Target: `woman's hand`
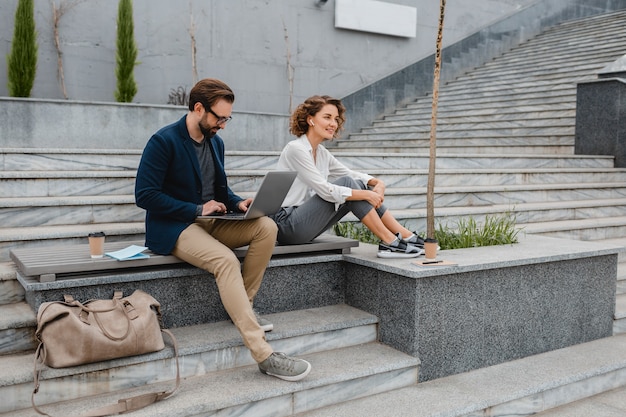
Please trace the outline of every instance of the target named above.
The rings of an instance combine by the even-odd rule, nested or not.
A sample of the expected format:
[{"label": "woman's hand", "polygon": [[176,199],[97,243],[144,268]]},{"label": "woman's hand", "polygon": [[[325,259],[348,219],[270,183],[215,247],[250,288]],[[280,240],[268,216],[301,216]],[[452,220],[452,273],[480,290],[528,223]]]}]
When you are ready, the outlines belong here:
[{"label": "woman's hand", "polygon": [[383,201],[383,197],[379,194],[373,191],[369,190],[352,190],[352,196],[347,198],[346,200],[359,200],[366,201],[371,204],[374,208],[378,208],[382,205]]},{"label": "woman's hand", "polygon": [[368,186],[371,186],[372,191],[375,192],[380,195],[384,202],[385,189],[386,191],[385,185],[383,181],[377,178],[373,178],[368,181]]}]

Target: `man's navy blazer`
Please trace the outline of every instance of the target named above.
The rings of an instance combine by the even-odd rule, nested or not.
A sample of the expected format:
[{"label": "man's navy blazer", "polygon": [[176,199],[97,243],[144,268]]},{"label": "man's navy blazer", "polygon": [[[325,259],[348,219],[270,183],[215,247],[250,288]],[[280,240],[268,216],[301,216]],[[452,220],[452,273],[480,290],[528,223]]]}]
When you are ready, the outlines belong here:
[{"label": "man's navy blazer", "polygon": [[[202,204],[202,182],[199,163],[194,149],[194,145],[186,127],[186,114],[179,121],[164,127],[155,133],[148,142],[143,152],[137,173],[135,188],[136,205],[146,210],[145,226],[146,230],[146,246],[153,252],[164,255],[170,254],[181,232],[195,221],[197,206]],[[243,200],[228,187],[224,166],[224,142],[219,136],[215,135],[209,142],[215,166],[215,200],[224,203],[229,210],[237,211],[237,204]]]}]

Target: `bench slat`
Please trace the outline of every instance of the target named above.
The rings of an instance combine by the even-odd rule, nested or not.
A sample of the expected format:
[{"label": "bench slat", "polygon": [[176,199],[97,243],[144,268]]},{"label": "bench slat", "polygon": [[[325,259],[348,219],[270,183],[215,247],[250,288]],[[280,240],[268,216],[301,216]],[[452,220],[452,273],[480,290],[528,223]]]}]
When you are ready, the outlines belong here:
[{"label": "bench slat", "polygon": [[[143,253],[149,254],[151,258],[121,261],[105,256],[103,258],[91,259],[88,244],[78,244],[74,245],[12,249],[9,255],[23,275],[32,277],[39,276],[41,281],[50,281],[56,279],[57,275],[88,272],[95,273],[112,270],[118,270],[165,265],[179,264],[184,262],[172,255],[159,255],[147,250]],[[355,247],[359,245],[358,241],[330,235],[325,235],[310,243],[298,245],[276,245],[272,255],[283,255],[319,252],[337,252],[344,253],[349,252],[351,247]],[[111,252],[133,245],[143,246],[143,241],[126,241],[122,242],[106,242],[104,248],[106,252]],[[245,257],[248,247],[246,246],[233,250],[237,257],[241,258]]]}]

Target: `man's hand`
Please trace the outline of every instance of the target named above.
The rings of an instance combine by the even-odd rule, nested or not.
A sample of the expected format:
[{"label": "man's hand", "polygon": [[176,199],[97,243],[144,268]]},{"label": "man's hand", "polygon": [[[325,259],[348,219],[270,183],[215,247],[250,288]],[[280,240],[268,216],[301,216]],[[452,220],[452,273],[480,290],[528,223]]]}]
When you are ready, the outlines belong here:
[{"label": "man's hand", "polygon": [[214,200],[210,200],[203,205],[202,215],[209,215],[213,213],[222,213],[226,212],[226,206],[222,203]]},{"label": "man's hand", "polygon": [[243,212],[247,212],[248,209],[253,200],[252,198],[248,198],[244,200],[238,203],[238,209]]}]

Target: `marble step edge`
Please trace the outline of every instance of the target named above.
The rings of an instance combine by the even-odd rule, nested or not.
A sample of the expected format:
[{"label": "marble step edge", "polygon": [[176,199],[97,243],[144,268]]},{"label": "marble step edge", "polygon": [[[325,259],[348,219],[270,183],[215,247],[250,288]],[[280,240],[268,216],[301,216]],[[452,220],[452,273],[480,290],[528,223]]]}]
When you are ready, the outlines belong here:
[{"label": "marble step edge", "polygon": [[[342,151],[337,151],[331,148],[332,153],[339,158],[343,156],[349,156],[368,157],[366,156],[380,157],[387,156],[399,158],[410,158],[418,156],[428,156],[428,153],[409,152],[398,155],[397,153],[380,151],[371,151],[361,152],[352,150]],[[236,158],[241,157],[243,158],[248,157],[265,158],[269,157],[278,158],[280,154],[280,150],[274,151],[248,151],[226,150],[225,153],[227,162],[230,156]],[[535,158],[544,159],[548,158],[561,159],[569,158],[582,159],[611,159],[613,156],[603,155],[540,155],[528,156],[506,155],[502,158]],[[469,157],[488,158],[493,158],[493,156],[486,156],[482,154],[475,154],[460,153],[456,154],[448,154],[441,158],[460,158],[465,159]],[[45,154],[49,150],[42,148],[20,148],[20,151],[31,151],[36,154]],[[69,155],[76,153],[71,149],[53,149],[58,153]],[[115,153],[125,151],[120,149],[112,149],[108,151]],[[4,149],[0,148],[0,154],[4,153]]]},{"label": "marble step edge", "polygon": [[[516,126],[508,127],[488,126],[495,124],[490,122],[476,123],[481,126],[463,127],[442,126],[442,129],[437,128],[437,139],[464,139],[493,141],[493,139],[501,139],[505,141],[512,139],[518,141],[520,145],[528,146],[533,144],[532,141],[538,138],[545,138],[549,139],[562,137],[571,138],[570,145],[574,145],[574,124],[559,126]],[[393,127],[381,127],[362,129],[359,133],[350,133],[350,138],[361,136],[377,140],[426,140],[430,140],[430,127],[424,126],[420,128],[403,125]],[[556,143],[547,141],[537,146],[549,146]],[[419,135],[419,137],[393,137],[400,135]],[[524,142],[525,137],[531,141]],[[527,129],[528,133],[520,132]],[[472,135],[467,135],[470,130]]]},{"label": "marble step edge", "polygon": [[77,148],[31,148],[27,147],[21,148],[8,148],[0,147],[0,154],[63,154],[94,155],[128,155],[139,156],[143,153],[142,149],[121,149],[101,148],[97,149]]},{"label": "marble step edge", "polygon": [[298,415],[298,417],[325,417],[329,416],[358,417],[369,415],[380,417],[402,416],[423,417],[474,417],[487,415],[496,416],[527,416],[622,386],[626,386],[626,334],[621,334],[539,354],[447,377],[419,383],[417,385],[327,407]]},{"label": "marble step edge", "polygon": [[[615,199],[597,199],[581,200],[559,201],[547,201],[527,203],[482,205],[446,207],[435,207],[435,217],[474,216],[497,215],[510,212],[514,214],[517,212],[559,210],[577,208],[598,208],[616,206],[622,206],[626,204],[626,198],[619,198]],[[421,208],[397,209],[392,210],[394,217],[400,220],[415,218],[426,218],[426,207],[419,207]],[[346,217],[345,220],[356,221],[356,217]],[[615,242],[620,244],[623,242]]]},{"label": "marble step edge", "polygon": [[594,65],[600,65],[623,52],[623,42],[618,38],[620,33],[613,33],[610,29],[600,38],[590,39],[586,37],[571,42],[570,37],[551,40],[547,42],[533,43],[537,38],[531,40],[503,54],[463,75],[463,80],[474,74],[485,74],[494,71],[507,75],[507,70],[513,69],[508,74],[521,73],[537,73],[538,69],[549,69],[548,75],[566,73],[566,69],[588,68]]},{"label": "marble step edge", "polygon": [[[212,415],[216,412],[232,415],[287,416],[337,402],[413,385],[417,383],[419,360],[375,342],[302,355],[297,352],[288,352],[308,360],[312,365],[312,371],[304,380],[294,383],[262,375],[255,364],[183,379],[177,394],[167,399],[132,413],[133,417],[155,417],[159,416],[176,417],[195,415]],[[120,395],[127,397],[171,388],[172,382],[168,381],[151,384],[114,393],[93,396],[49,405],[44,409],[53,415],[58,415],[65,410],[82,413],[91,408],[116,402]],[[12,417],[30,416],[33,411],[27,409],[10,413]]]},{"label": "marble step edge", "polygon": [[[621,228],[626,227],[626,216],[620,216],[616,217],[606,217],[583,219],[577,219],[543,222],[525,223],[515,224],[522,232],[532,234],[537,234],[549,232],[567,231],[589,229],[589,230],[614,227]],[[626,251],[625,247],[622,252]]]},{"label": "marble step edge", "polygon": [[[492,121],[502,123],[526,123],[532,116],[532,120],[536,122],[544,122],[548,121],[561,122],[563,119],[574,122],[576,116],[575,109],[569,109],[567,110],[535,110],[519,111],[494,115],[490,114],[482,114],[468,115],[461,112],[454,113],[450,112],[445,115],[438,114],[438,123],[445,124],[473,123],[487,121]],[[363,129],[368,129],[395,125],[400,124],[411,126],[430,125],[430,120],[425,110],[420,118],[409,115],[389,114],[382,118],[375,119],[372,123],[372,126]]]},{"label": "marble step edge", "polygon": [[[549,103],[546,105],[519,105],[513,108],[501,108],[497,106],[488,107],[484,106],[477,108],[470,104],[463,104],[456,106],[449,106],[444,108],[438,109],[438,118],[473,117],[491,115],[496,112],[501,115],[516,115],[520,112],[525,114],[545,112],[549,113],[556,112],[576,112],[576,103],[567,101],[558,103]],[[387,117],[398,116],[406,116],[410,115],[414,112],[425,115],[432,110],[432,103],[422,97],[409,103],[402,107],[396,109],[392,112],[386,113],[379,117],[376,121],[382,120]]]},{"label": "marble step edge", "polygon": [[[499,184],[460,186],[440,186],[435,188],[435,194],[439,195],[450,194],[479,193],[498,193],[527,191],[531,192],[536,191],[543,192],[547,190],[555,191],[560,190],[570,191],[575,190],[584,190],[615,189],[626,188],[626,183],[621,181],[611,182],[567,183],[553,183],[547,184],[541,183],[519,184]],[[128,205],[135,206],[134,195],[105,195],[101,196],[36,197],[20,197],[3,199],[0,209],[27,209],[51,207],[106,205]],[[416,187],[399,187],[387,188],[386,197],[403,196],[418,196],[426,194],[426,186]],[[251,192],[239,192],[243,198],[254,193]],[[5,240],[0,237],[0,241]]]},{"label": "marble step edge", "polygon": [[123,237],[129,235],[143,235],[145,232],[145,226],[144,222],[131,222],[129,223],[105,223],[93,224],[71,225],[47,226],[18,227],[12,228],[4,228],[0,234],[0,242],[34,241],[60,239],[84,239],[90,233],[96,231],[104,231],[108,238]]},{"label": "marble step edge", "polygon": [[15,303],[0,305],[0,331],[9,329],[28,328],[33,328],[33,336],[36,325],[36,314],[32,309],[25,301]]},{"label": "marble step edge", "polygon": [[[515,87],[525,84],[532,86],[540,86],[549,87],[555,84],[575,83],[581,80],[591,79],[596,76],[596,72],[602,68],[609,62],[613,62],[620,53],[617,48],[604,54],[599,54],[594,57],[603,60],[587,63],[582,61],[581,57],[577,56],[557,64],[550,62],[538,67],[533,67],[533,63],[525,62],[520,65],[502,62],[495,66],[487,67],[481,67],[471,72],[465,74],[456,79],[454,83],[446,84],[440,91],[449,93],[462,90],[471,84],[477,84],[481,88],[479,92],[491,90],[508,85]],[[570,71],[562,69],[564,64],[572,70]]]},{"label": "marble step edge", "polygon": [[[607,61],[583,62],[579,56],[566,60],[567,69],[572,68],[571,73],[567,70],[563,69],[563,64],[554,64],[553,62],[543,66],[533,68],[532,63],[525,63],[519,66],[511,65],[501,62],[500,65],[487,68],[482,68],[466,74],[453,85],[449,84],[451,90],[457,87],[474,82],[484,84],[494,84],[494,86],[501,86],[509,84],[518,85],[525,81],[529,82],[537,79],[538,82],[542,82],[547,86],[552,81],[556,83],[563,83],[567,80],[573,80],[574,83],[582,78],[588,78],[595,76],[595,72],[605,66]],[[607,50],[607,54],[598,54],[595,58],[602,59],[614,60],[620,53],[611,53]]]}]

